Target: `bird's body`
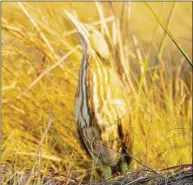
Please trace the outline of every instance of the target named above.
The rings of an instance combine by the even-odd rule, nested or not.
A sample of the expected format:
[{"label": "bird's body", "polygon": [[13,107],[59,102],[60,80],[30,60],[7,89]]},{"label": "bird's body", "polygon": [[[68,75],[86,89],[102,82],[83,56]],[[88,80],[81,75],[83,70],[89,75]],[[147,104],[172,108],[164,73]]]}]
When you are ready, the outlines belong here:
[{"label": "bird's body", "polygon": [[105,165],[111,167],[115,167],[123,161],[127,163],[130,160],[129,157],[123,157],[122,154],[126,151],[130,151],[132,142],[132,128],[130,123],[129,108],[127,97],[120,79],[119,78],[115,69],[112,57],[107,45],[102,34],[92,28],[88,28],[84,27],[72,17],[68,15],[77,28],[79,32],[83,48],[83,57],[79,73],[79,80],[75,100],[75,119],[77,123],[80,138],[89,154],[93,159],[95,163]]}]

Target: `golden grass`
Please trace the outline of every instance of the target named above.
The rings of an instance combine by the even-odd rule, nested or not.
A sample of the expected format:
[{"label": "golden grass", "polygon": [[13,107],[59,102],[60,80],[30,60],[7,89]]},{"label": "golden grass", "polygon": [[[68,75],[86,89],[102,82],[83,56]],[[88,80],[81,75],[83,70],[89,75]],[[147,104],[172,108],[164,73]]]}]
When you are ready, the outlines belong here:
[{"label": "golden grass", "polygon": [[[121,3],[91,3],[71,3],[67,2],[47,3],[32,2],[24,3],[2,2],[2,160],[7,180],[13,177],[15,173],[30,170],[34,167],[34,173],[60,172],[69,174],[78,173],[92,168],[92,160],[87,157],[79,142],[73,115],[74,98],[77,82],[77,77],[82,55],[80,44],[75,29],[63,12],[65,8],[76,14],[80,21],[93,25],[106,34],[108,40],[117,55],[119,64],[127,78],[127,84],[131,94],[135,132],[135,142],[133,150],[134,157],[153,169],[159,169],[182,164],[191,163],[192,159],[192,72],[191,67],[184,56],[155,20],[150,11],[143,2]],[[163,22],[165,28],[169,31],[188,57],[192,60],[192,14],[191,3],[182,3],[148,3]],[[47,128],[50,117],[50,107],[52,111],[52,121],[43,141],[39,153],[36,151]],[[134,162],[132,169],[140,168],[141,164]]]}]

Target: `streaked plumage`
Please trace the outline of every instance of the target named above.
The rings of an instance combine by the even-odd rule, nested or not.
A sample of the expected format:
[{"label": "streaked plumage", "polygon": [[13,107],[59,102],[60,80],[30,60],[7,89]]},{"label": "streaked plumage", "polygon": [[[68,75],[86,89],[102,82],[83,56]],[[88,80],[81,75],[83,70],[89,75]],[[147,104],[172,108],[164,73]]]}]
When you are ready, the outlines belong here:
[{"label": "streaked plumage", "polygon": [[79,136],[88,152],[96,163],[113,167],[120,165],[121,161],[128,162],[131,160],[127,157],[122,157],[123,150],[130,151],[132,142],[132,136],[131,132],[132,130],[129,112],[129,103],[123,85],[120,80],[115,69],[113,59],[109,50],[109,48],[102,34],[92,27],[87,25],[83,25],[73,17],[70,13],[66,12],[66,13],[72,22],[77,28],[83,49],[83,57],[79,73],[79,81],[76,94],[75,103],[75,117],[78,127]]}]

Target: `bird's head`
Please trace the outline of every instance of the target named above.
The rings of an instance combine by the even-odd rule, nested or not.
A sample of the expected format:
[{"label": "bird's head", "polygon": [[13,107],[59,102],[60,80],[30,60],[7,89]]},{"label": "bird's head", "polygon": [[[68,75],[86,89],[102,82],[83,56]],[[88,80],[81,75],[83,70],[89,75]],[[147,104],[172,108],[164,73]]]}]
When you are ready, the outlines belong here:
[{"label": "bird's head", "polygon": [[88,52],[86,51],[92,50],[96,52],[98,54],[103,58],[108,58],[110,54],[108,45],[107,44],[105,40],[103,35],[95,28],[89,25],[84,24],[79,22],[70,12],[66,11],[65,12],[66,14],[71,21],[73,23],[77,30],[80,40],[81,44],[83,48],[83,52]]}]

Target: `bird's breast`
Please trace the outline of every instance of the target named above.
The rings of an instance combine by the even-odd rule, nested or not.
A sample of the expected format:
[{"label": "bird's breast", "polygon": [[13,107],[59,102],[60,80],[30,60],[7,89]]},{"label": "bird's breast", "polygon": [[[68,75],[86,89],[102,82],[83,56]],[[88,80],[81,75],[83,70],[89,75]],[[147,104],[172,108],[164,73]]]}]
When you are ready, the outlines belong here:
[{"label": "bird's breast", "polygon": [[116,124],[117,120],[122,118],[127,111],[127,107],[121,83],[114,69],[110,67],[103,64],[101,60],[96,60],[98,59],[93,57],[87,58],[85,56],[80,69],[79,78],[79,84],[77,90],[76,100],[75,105],[75,118],[80,127],[84,127],[92,124],[92,120],[96,118],[98,122],[97,124],[102,126],[105,125],[109,125]]}]

